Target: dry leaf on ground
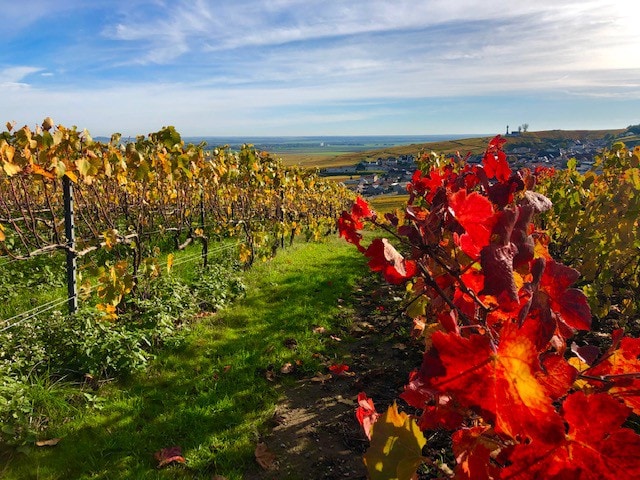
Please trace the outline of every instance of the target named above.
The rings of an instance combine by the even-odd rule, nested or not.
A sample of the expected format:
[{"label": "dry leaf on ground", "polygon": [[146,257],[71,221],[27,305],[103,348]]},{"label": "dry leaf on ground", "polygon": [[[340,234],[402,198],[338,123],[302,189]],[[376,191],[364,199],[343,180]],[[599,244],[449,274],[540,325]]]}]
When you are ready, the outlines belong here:
[{"label": "dry leaf on ground", "polygon": [[275,463],[276,457],[274,453],[270,451],[265,443],[261,442],[256,445],[255,453],[255,457],[257,462],[263,469],[268,470],[275,468]]},{"label": "dry leaf on ground", "polygon": [[48,446],[55,446],[60,442],[61,438],[52,438],[52,439],[36,441],[35,445],[39,447]]},{"label": "dry leaf on ground", "polygon": [[154,457],[158,462],[157,468],[162,468],[172,463],[185,463],[184,457],[182,456],[181,447],[177,446],[172,447],[168,447],[154,453]]}]

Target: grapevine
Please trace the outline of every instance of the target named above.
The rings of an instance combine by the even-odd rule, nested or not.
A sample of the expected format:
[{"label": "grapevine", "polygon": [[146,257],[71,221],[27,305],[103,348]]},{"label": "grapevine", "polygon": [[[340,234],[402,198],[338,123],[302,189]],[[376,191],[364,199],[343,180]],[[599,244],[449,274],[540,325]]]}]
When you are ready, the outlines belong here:
[{"label": "grapevine", "polygon": [[201,242],[206,253],[210,240],[236,237],[242,240],[238,254],[241,261],[249,265],[255,258],[266,258],[301,234],[307,239],[318,239],[331,232],[335,225],[335,217],[353,197],[350,192],[338,184],[322,180],[315,171],[283,166],[281,161],[248,145],[235,153],[225,146],[206,151],[203,145],[186,145],[174,127],[166,127],[157,132],[126,142],[116,133],[106,142],[95,141],[87,131],[57,125],[49,118],[33,131],[26,126],[16,130],[11,123],[0,135],[0,254],[18,260],[69,248],[65,236],[62,191],[62,180],[64,176],[73,183],[76,215],[75,235],[77,240],[73,253],[79,259],[92,252],[105,250],[113,255],[100,265],[99,282],[100,309],[113,317],[124,296],[135,289],[139,271],[149,259],[154,260],[158,238],[169,238],[175,249],[184,249],[192,242]]},{"label": "grapevine", "polygon": [[[439,156],[424,156],[408,187],[410,195],[403,219],[391,213],[380,219],[360,197],[339,220],[339,233],[365,255],[372,270],[379,271],[389,283],[405,284],[412,297],[408,311],[414,322],[413,332],[424,342],[423,365],[413,371],[400,397],[417,412],[413,415],[398,411],[394,403],[384,415],[377,414],[373,400],[361,392],[356,415],[372,443],[364,458],[371,479],[413,478],[420,463],[435,463],[421,454],[429,431],[450,431],[456,463],[453,475],[459,479],[610,478],[640,478],[640,436],[623,424],[631,414],[640,414],[640,340],[626,337],[621,329],[613,332],[612,345],[605,351],[573,341],[576,332],[590,330],[592,317],[587,298],[575,285],[580,275],[578,270],[556,261],[549,252],[549,236],[536,226],[535,218],[553,208],[550,199],[535,191],[536,175],[527,170],[512,173],[502,148],[505,140],[498,136],[489,143],[481,165],[470,166],[463,158],[446,159]],[[396,242],[381,237],[364,246],[361,231],[366,220],[384,229]]]}]

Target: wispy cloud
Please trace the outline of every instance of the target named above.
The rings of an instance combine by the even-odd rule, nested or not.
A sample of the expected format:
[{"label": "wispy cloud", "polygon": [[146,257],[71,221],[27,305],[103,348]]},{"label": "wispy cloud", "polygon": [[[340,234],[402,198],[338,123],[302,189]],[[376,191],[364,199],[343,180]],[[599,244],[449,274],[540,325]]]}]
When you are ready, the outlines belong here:
[{"label": "wispy cloud", "polygon": [[42,68],[27,66],[14,66],[0,69],[0,88],[24,88],[30,85],[22,81],[30,75],[42,70]]},{"label": "wispy cloud", "polygon": [[[0,31],[0,38],[9,45],[0,55],[0,105],[14,117],[55,114],[70,118],[72,123],[96,125],[146,129],[158,120],[182,125],[192,131],[207,126],[230,130],[302,127],[331,129],[349,123],[398,131],[389,124],[404,113],[415,121],[427,104],[446,110],[441,100],[470,116],[472,112],[461,107],[475,98],[544,98],[559,105],[557,94],[573,101],[607,97],[627,101],[629,112],[638,110],[640,99],[640,33],[635,24],[636,0],[541,0],[534,2],[507,2],[471,0],[271,0],[97,0],[90,2],[71,0],[59,8],[40,8],[22,17],[14,3],[3,14],[12,29]],[[20,96],[8,91],[20,88]]]}]

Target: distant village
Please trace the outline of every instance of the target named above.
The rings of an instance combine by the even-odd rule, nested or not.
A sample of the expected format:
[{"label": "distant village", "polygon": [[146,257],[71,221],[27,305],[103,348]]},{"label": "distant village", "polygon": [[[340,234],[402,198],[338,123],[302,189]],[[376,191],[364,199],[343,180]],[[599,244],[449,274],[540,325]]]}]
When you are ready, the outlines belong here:
[{"label": "distant village", "polygon": [[[389,156],[385,158],[380,157],[375,160],[361,162],[355,165],[322,169],[320,173],[325,176],[348,176],[352,177],[342,181],[347,187],[366,197],[394,194],[407,194],[406,186],[417,167],[416,158],[412,155],[403,155],[397,157]],[[510,166],[514,169],[525,168],[534,168],[538,166],[553,167],[557,169],[566,168],[569,159],[575,158],[577,162],[577,170],[584,173],[593,166],[595,156],[610,144],[610,139],[604,139],[593,141],[562,141],[562,147],[554,146],[554,142],[548,141],[538,147],[516,146],[505,149]],[[469,163],[478,164],[482,161],[482,155],[474,155],[469,158]],[[507,129],[507,137],[522,136],[521,129],[510,133]]]}]

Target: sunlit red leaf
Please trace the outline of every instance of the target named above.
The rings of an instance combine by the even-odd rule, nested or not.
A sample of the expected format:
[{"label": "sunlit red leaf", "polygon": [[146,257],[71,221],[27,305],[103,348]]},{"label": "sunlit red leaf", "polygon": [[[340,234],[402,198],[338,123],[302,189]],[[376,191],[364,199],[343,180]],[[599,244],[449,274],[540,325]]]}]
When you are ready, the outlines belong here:
[{"label": "sunlit red leaf", "polygon": [[539,289],[548,295],[550,302],[550,308],[559,315],[564,322],[571,327],[580,330],[589,330],[591,327],[591,313],[586,296],[582,291],[574,288],[568,288],[579,278],[580,274],[577,270],[549,259],[546,264],[542,277]]},{"label": "sunlit red leaf", "polygon": [[464,406],[478,408],[486,421],[494,423],[496,431],[514,437],[525,435],[534,438],[551,436],[563,428],[546,388],[535,375],[541,371],[535,344],[521,332],[514,323],[503,326],[497,348],[493,346],[488,336],[474,334],[466,338],[453,334],[433,333],[433,343],[446,374],[429,379],[431,387],[452,396]]},{"label": "sunlit red leaf", "polygon": [[499,477],[499,470],[491,461],[491,453],[500,449],[500,445],[490,437],[491,429],[485,426],[478,426],[471,428],[465,428],[455,431],[452,436],[453,450],[457,464],[455,468],[456,479],[483,480],[493,479]]},{"label": "sunlit red leaf", "polygon": [[373,425],[379,417],[379,413],[376,412],[372,399],[368,398],[364,392],[360,392],[357,397],[358,405],[356,412],[356,417],[368,439],[371,440],[371,430]]},{"label": "sunlit red leaf", "polygon": [[358,196],[352,207],[352,217],[357,219],[364,218],[372,218],[373,213],[366,201],[359,196]]},{"label": "sunlit red leaf", "polygon": [[603,377],[606,381],[599,381],[589,380],[594,385],[625,402],[627,406],[631,407],[636,414],[640,414],[640,338],[622,337],[606,354],[604,359],[583,373],[591,377]]},{"label": "sunlit red leaf", "polygon": [[460,427],[463,423],[466,411],[454,402],[452,398],[446,395],[435,395],[433,404],[423,407],[423,412],[418,421],[418,424],[422,431],[429,430],[439,430],[443,429],[452,431]]},{"label": "sunlit red leaf", "polygon": [[331,372],[336,375],[340,375],[348,371],[349,371],[350,367],[348,365],[344,364],[333,364],[328,367]]},{"label": "sunlit red leaf", "polygon": [[502,147],[506,140],[499,135],[498,135],[490,141],[483,158],[483,166],[489,179],[495,178],[501,182],[507,182],[512,174],[508,164],[506,154],[503,152]]},{"label": "sunlit red leaf", "polygon": [[359,232],[364,226],[360,220],[355,218],[348,213],[343,211],[338,221],[338,227],[339,235],[344,238],[348,242],[354,244],[362,252],[366,251],[360,244],[362,236]]},{"label": "sunlit red leaf", "polygon": [[619,480],[640,478],[640,437],[633,430],[620,427],[630,413],[630,409],[607,394],[586,395],[580,391],[568,396],[562,407],[563,416],[568,425],[568,431],[562,440],[557,442],[536,441],[516,446],[509,459],[511,464],[503,473],[502,478],[515,480],[544,479],[600,479]]},{"label": "sunlit red leaf", "polygon": [[572,386],[577,377],[578,371],[566,361],[562,355],[556,354],[546,354],[542,360],[542,370],[536,373],[536,377],[545,388],[551,398],[555,400],[564,396]]},{"label": "sunlit red leaf", "polygon": [[449,206],[453,211],[456,219],[465,230],[464,234],[460,236],[459,244],[465,253],[473,258],[478,256],[482,248],[489,244],[491,232],[495,221],[493,207],[490,201],[485,197],[476,192],[467,195],[466,190],[460,190],[449,197]]},{"label": "sunlit red leaf", "polygon": [[369,265],[372,271],[380,271],[388,282],[394,284],[400,284],[412,277],[417,273],[417,266],[413,260],[405,260],[404,258],[387,239],[378,239],[373,241],[366,250],[365,255],[370,258]]}]

